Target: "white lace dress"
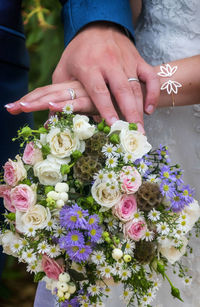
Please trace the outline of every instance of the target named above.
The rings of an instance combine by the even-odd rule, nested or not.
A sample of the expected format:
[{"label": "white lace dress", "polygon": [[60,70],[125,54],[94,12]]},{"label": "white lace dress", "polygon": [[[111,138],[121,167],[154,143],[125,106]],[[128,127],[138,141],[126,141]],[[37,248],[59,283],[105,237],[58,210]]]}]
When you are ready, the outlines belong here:
[{"label": "white lace dress", "polygon": [[[195,55],[200,54],[200,0],[143,0],[143,10],[136,29],[136,45],[142,57],[151,65],[155,65]],[[169,146],[173,161],[180,163],[185,172],[185,181],[195,187],[196,193],[196,198],[200,201],[200,104],[192,106],[172,108],[166,108],[158,110],[151,116],[145,117],[145,127],[150,143],[154,146],[161,144]],[[200,239],[193,238],[191,244],[194,248],[193,255],[188,258],[187,263],[190,268],[190,272],[193,276],[193,281],[190,287],[185,287],[180,279],[171,274],[171,278],[180,289],[185,303],[182,303],[177,300],[169,299],[170,295],[169,293],[170,289],[167,283],[163,286],[160,294],[158,300],[164,307],[172,306],[179,307],[200,307]]]}]

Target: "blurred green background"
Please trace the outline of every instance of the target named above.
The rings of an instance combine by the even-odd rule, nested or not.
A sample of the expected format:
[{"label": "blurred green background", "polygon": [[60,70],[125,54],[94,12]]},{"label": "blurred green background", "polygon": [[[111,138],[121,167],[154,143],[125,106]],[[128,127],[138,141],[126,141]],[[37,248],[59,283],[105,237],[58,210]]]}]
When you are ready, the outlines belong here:
[{"label": "blurred green background", "polygon": [[[23,14],[25,26],[25,30],[27,41],[27,47],[29,51],[30,59],[29,89],[29,91],[34,89],[51,83],[51,76],[60,58],[64,47],[63,38],[63,27],[61,17],[61,6],[58,0],[27,0],[23,2]],[[47,112],[36,112],[34,115],[35,125],[37,126],[42,124],[47,118]]]}]

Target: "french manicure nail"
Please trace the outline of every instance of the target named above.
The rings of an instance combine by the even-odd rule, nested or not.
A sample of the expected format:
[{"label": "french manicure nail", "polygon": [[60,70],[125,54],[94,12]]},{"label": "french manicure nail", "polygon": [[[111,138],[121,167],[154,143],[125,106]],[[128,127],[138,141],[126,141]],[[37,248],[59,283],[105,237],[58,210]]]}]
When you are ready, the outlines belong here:
[{"label": "french manicure nail", "polygon": [[27,103],[25,102],[20,102],[20,105],[23,106],[27,106]]},{"label": "french manicure nail", "polygon": [[47,103],[52,106],[55,106],[56,104],[52,102]]},{"label": "french manicure nail", "polygon": [[138,132],[139,131],[144,134],[145,134],[145,132],[144,128],[141,123],[137,123],[138,128]]},{"label": "french manicure nail", "polygon": [[3,106],[6,107],[4,108],[10,109],[14,107],[14,105],[12,104],[7,104]]},{"label": "french manicure nail", "polygon": [[154,106],[152,105],[148,105],[147,109],[146,107],[146,111],[148,114],[152,114],[154,110]]}]

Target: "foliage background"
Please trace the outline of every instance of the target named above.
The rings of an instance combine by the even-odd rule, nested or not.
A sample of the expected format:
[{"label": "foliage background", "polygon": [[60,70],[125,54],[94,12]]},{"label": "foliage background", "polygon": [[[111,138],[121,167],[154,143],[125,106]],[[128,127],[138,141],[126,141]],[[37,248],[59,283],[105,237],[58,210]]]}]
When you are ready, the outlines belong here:
[{"label": "foliage background", "polygon": [[[64,48],[63,39],[64,35],[61,15],[61,3],[57,0],[23,0],[23,14],[25,26],[26,40],[27,47],[29,51],[30,59],[29,89],[29,91],[34,89],[51,83],[51,76],[59,60]],[[34,117],[36,126],[41,124],[47,119],[47,112],[35,112]]]}]

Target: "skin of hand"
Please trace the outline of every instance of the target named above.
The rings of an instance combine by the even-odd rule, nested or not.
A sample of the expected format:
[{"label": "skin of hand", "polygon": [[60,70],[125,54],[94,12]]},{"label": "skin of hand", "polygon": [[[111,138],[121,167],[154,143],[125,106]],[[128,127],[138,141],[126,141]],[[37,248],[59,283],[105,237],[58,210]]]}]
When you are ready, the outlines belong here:
[{"label": "skin of hand", "polygon": [[[62,111],[63,107],[68,103],[73,103],[74,108],[74,112],[85,113],[88,115],[95,115],[99,113],[79,81],[70,81],[57,84],[55,84],[39,88],[31,92],[16,102],[6,106],[8,111],[12,114],[17,114],[21,112],[26,112],[37,111],[43,109],[48,109],[55,112],[58,111]],[[178,94],[175,97],[175,106],[180,106],[200,103],[200,55],[183,59],[169,63],[171,67],[177,66],[178,68],[176,72],[172,77],[168,78],[159,77],[160,88],[163,83],[169,80],[177,81],[183,86],[178,90]],[[162,90],[157,107],[167,107],[172,106],[172,95],[169,95],[166,90]],[[74,88],[76,93],[77,98],[72,101],[67,88]],[[142,92],[145,97],[146,94],[146,89],[145,84],[141,83]],[[154,68],[156,74],[161,71],[159,65]],[[52,100],[52,104],[48,102]]]},{"label": "skin of hand", "polygon": [[110,23],[102,22],[92,24],[83,29],[70,43],[64,51],[55,71],[53,75],[53,83],[59,83],[64,81],[77,80],[82,83],[86,91],[96,107],[102,118],[105,118],[108,124],[111,124],[118,119],[118,115],[113,105],[110,92],[114,96],[120,111],[125,119],[130,122],[136,122],[143,126],[143,98],[140,83],[135,81],[129,82],[127,78],[134,77],[139,79],[146,84],[147,93],[144,105],[147,113],[152,113],[156,107],[159,96],[159,82],[154,69],[143,60],[137,51],[134,45],[126,35],[117,27]]}]

